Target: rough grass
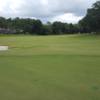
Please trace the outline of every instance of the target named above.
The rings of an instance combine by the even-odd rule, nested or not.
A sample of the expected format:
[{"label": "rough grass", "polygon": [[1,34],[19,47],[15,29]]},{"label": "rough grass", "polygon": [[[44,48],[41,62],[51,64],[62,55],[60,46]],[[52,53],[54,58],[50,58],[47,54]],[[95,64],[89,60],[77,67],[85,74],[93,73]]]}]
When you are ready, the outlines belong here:
[{"label": "rough grass", "polygon": [[68,35],[70,36],[0,36],[0,45],[5,45],[9,46],[9,50],[7,51],[0,51],[0,100],[100,100],[100,36],[92,36],[86,35],[88,36],[72,35],[74,36]]}]

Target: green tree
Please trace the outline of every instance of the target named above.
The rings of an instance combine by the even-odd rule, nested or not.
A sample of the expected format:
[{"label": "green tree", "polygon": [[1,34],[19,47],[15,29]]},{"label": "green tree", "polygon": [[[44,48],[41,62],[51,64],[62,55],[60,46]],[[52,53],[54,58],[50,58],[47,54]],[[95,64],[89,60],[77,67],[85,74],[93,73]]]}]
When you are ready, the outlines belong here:
[{"label": "green tree", "polygon": [[100,32],[100,1],[97,1],[97,2],[93,4],[93,6],[89,9],[87,10],[87,14],[86,15],[79,23],[83,28],[84,31],[91,32],[89,31],[94,32]]},{"label": "green tree", "polygon": [[35,20],[33,24],[32,25],[32,34],[36,34],[41,35],[43,34],[43,25],[41,21],[39,20]]},{"label": "green tree", "polygon": [[65,29],[64,24],[65,23],[59,22],[54,22],[52,25],[52,30],[54,34],[63,34],[64,32],[64,27]]},{"label": "green tree", "polygon": [[0,17],[0,28],[7,28],[7,23],[5,18],[4,17]]}]

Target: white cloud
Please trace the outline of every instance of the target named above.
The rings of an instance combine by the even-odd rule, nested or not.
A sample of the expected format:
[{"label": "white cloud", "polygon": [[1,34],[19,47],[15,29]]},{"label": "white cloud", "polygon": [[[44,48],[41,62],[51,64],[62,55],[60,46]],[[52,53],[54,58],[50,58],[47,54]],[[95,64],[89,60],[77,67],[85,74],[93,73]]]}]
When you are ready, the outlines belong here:
[{"label": "white cloud", "polygon": [[[0,0],[0,16],[9,17],[30,17],[39,18],[43,20],[57,19],[62,21],[66,21],[71,22],[69,21],[76,22],[79,18],[80,20],[80,17],[85,15],[86,13],[86,9],[91,6],[95,1],[96,3],[96,0]],[[70,16],[69,14],[70,12]]]},{"label": "white cloud", "polygon": [[80,16],[75,16],[74,14],[70,13],[66,14],[63,14],[55,17],[51,19],[51,22],[58,21],[64,22],[71,23],[71,22],[76,23],[81,19],[84,17]]}]

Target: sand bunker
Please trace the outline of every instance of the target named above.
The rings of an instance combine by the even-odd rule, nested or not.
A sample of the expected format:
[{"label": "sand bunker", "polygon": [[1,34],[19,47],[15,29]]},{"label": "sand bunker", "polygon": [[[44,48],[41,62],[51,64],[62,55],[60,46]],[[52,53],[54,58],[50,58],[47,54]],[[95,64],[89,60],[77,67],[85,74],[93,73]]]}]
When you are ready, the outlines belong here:
[{"label": "sand bunker", "polygon": [[8,46],[0,46],[0,51],[4,51],[8,50]]}]

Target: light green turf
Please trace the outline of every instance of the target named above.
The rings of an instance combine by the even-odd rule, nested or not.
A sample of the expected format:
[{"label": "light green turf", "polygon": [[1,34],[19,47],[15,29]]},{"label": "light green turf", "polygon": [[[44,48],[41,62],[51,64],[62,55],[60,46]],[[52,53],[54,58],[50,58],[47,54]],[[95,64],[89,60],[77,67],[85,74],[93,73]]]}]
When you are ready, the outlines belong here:
[{"label": "light green turf", "polygon": [[0,36],[0,45],[5,45],[9,46],[9,50],[7,51],[0,51],[0,100],[100,100],[100,36],[88,36],[82,35],[84,36],[78,35],[69,35],[67,36]]}]

